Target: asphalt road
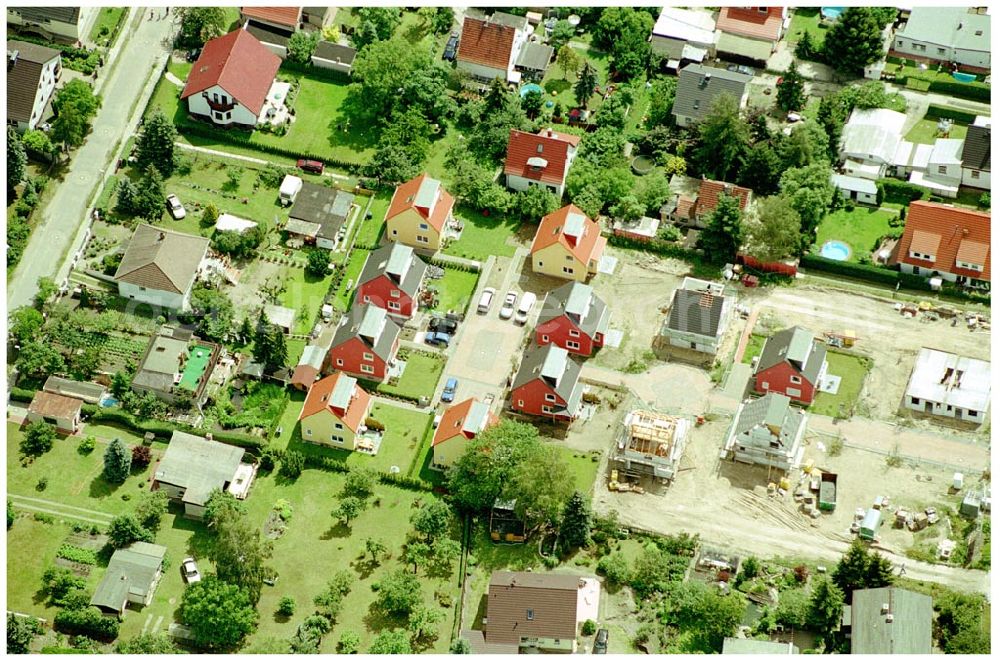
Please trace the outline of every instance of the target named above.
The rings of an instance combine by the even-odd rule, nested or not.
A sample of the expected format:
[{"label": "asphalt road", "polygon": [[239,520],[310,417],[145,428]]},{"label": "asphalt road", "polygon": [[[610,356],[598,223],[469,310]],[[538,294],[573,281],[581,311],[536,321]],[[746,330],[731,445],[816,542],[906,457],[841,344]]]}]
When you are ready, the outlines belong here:
[{"label": "asphalt road", "polygon": [[174,24],[166,20],[148,20],[148,13],[144,12],[139,28],[124,36],[125,41],[110,76],[102,88],[103,103],[94,121],[92,133],[74,155],[64,179],[50,185],[57,188],[55,194],[41,214],[20,262],[7,282],[8,309],[32,303],[39,277],[55,275],[85,220],[95,187],[115,158],[115,147],[144,109],[136,104],[153,72],[154,64],[160,63],[169,53]]}]

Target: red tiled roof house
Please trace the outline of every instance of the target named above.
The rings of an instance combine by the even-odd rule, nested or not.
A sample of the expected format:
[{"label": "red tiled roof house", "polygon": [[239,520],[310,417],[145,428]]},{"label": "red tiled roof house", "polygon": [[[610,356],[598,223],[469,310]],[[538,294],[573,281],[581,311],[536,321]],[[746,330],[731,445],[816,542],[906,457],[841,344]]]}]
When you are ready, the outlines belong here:
[{"label": "red tiled roof house", "polygon": [[198,60],[193,66],[181,96],[181,100],[187,100],[189,113],[220,126],[232,126],[255,127],[281,62],[280,58],[272,53],[248,32],[238,29],[230,33],[207,42]]},{"label": "red tiled roof house", "polygon": [[990,277],[990,214],[942,204],[915,200],[909,207],[904,232],[890,260],[891,263],[898,263],[901,272],[930,277],[938,276],[944,280],[958,284],[989,287]]},{"label": "red tiled roof house", "polygon": [[250,19],[269,26],[285,30],[297,30],[302,22],[302,7],[266,7],[246,6],[241,8],[241,16],[244,21]]},{"label": "red tiled roof house", "polygon": [[507,187],[516,191],[524,191],[533,186],[546,188],[561,198],[565,190],[566,177],[575,158],[580,136],[558,132],[550,128],[543,129],[536,134],[511,129],[504,169]]},{"label": "red tiled roof house", "polygon": [[720,196],[724,194],[738,199],[740,210],[745,212],[752,202],[753,190],[721,181],[710,180],[703,178],[699,186],[698,194],[694,197],[684,194],[678,195],[673,204],[663,207],[661,219],[665,222],[673,222],[681,226],[702,229],[706,226],[711,213],[717,208]]},{"label": "red tiled roof house", "polygon": [[581,363],[569,355],[565,349],[550,345],[536,348],[527,352],[513,381],[510,398],[512,410],[524,414],[548,417],[554,420],[571,421],[577,417],[582,403],[583,387],[579,380]]},{"label": "red tiled roof house", "polygon": [[472,397],[462,402],[451,406],[443,414],[432,439],[433,465],[438,468],[446,468],[452,466],[466,451],[470,442],[483,431],[499,422],[497,416],[491,412],[488,405]]},{"label": "red tiled roof house", "polygon": [[754,391],[762,394],[770,392],[780,393],[799,403],[807,405],[812,403],[820,383],[826,372],[827,366],[825,345],[813,337],[812,333],[803,328],[794,327],[776,333],[768,338],[753,369]]},{"label": "red tiled roof house", "polygon": [[583,282],[596,273],[607,243],[607,239],[601,236],[599,225],[588,217],[577,206],[570,204],[542,218],[531,247],[531,262],[534,272],[560,278]]},{"label": "red tiled roof house", "polygon": [[602,300],[594,294],[592,287],[578,282],[570,282],[548,293],[535,332],[535,343],[540,346],[553,344],[572,353],[584,356],[590,356],[603,346],[610,318],[610,311]]},{"label": "red tiled roof house", "polygon": [[30,423],[44,422],[54,426],[62,434],[73,434],[80,428],[83,400],[46,391],[37,391],[34,396],[28,408],[27,419]]},{"label": "red tiled roof house", "polygon": [[497,12],[491,16],[484,19],[466,15],[456,57],[457,68],[484,82],[489,82],[498,77],[505,82],[518,82],[521,75],[514,70],[516,60],[530,33],[529,23],[525,17],[517,17],[501,12]]},{"label": "red tiled roof house", "polygon": [[329,350],[330,368],[370,380],[381,382],[387,377],[388,369],[394,359],[399,346],[400,327],[391,320],[386,310],[374,305],[355,305],[343,319],[335,334]]},{"label": "red tiled roof house", "polygon": [[417,311],[417,301],[427,266],[414,252],[409,246],[394,242],[370,253],[359,278],[355,301],[357,305],[373,304],[387,310],[390,316],[403,320],[408,319]]},{"label": "red tiled roof house", "polygon": [[349,450],[355,450],[358,435],[365,431],[365,421],[369,414],[374,398],[357,384],[357,380],[340,372],[336,372],[312,384],[307,395],[298,419],[300,424],[302,439],[313,443]]},{"label": "red tiled roof house", "polygon": [[741,56],[746,59],[763,62],[775,51],[787,24],[790,20],[787,8],[781,7],[722,7],[715,26],[720,34],[717,47],[719,53]]},{"label": "red tiled roof house", "polygon": [[387,235],[390,240],[400,242],[419,249],[437,250],[441,248],[445,229],[452,220],[452,211],[456,200],[443,187],[441,182],[425,174],[421,175],[397,187],[385,217]]}]

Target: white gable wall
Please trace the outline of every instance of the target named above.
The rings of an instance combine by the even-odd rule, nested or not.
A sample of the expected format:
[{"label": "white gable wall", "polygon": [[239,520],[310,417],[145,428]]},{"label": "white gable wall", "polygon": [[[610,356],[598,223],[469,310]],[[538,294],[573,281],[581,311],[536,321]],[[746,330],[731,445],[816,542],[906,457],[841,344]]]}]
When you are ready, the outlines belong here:
[{"label": "white gable wall", "polygon": [[207,94],[209,99],[218,98],[220,104],[223,96],[231,102],[233,97],[220,86],[216,85],[203,92],[192,94],[187,100],[190,113],[210,118],[213,123],[220,125],[238,124],[252,126],[257,125],[257,116],[249,109],[238,102],[229,113],[230,117],[226,118],[224,112],[220,117],[211,109],[205,96]]}]

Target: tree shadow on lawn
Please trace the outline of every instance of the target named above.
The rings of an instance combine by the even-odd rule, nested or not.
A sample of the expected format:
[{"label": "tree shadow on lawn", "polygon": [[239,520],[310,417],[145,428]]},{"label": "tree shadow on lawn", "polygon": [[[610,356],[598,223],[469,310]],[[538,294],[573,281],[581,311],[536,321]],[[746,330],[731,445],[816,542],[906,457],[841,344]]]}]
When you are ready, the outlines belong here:
[{"label": "tree shadow on lawn", "polygon": [[381,567],[381,561],[374,561],[364,554],[362,554],[361,558],[357,559],[350,564],[358,574],[360,580],[365,580]]},{"label": "tree shadow on lawn", "polygon": [[[327,142],[331,148],[344,147],[359,152],[374,148],[378,142],[372,127],[378,123],[364,117],[364,113],[361,109],[363,102],[359,101],[355,102],[349,92],[338,112],[334,116],[327,126],[328,133]],[[358,128],[367,127],[368,131]]]},{"label": "tree shadow on lawn", "polygon": [[408,628],[408,622],[406,618],[385,613],[377,607],[374,602],[369,606],[369,610],[362,620],[364,624],[370,633],[376,634],[384,630],[390,630],[396,628]]},{"label": "tree shadow on lawn", "polygon": [[92,498],[98,499],[107,497],[113,494],[120,486],[107,481],[102,474],[98,474],[90,483],[88,495]]},{"label": "tree shadow on lawn", "polygon": [[331,540],[335,538],[348,538],[352,535],[353,531],[352,527],[341,522],[337,522],[326,530],[320,537],[321,540]]}]

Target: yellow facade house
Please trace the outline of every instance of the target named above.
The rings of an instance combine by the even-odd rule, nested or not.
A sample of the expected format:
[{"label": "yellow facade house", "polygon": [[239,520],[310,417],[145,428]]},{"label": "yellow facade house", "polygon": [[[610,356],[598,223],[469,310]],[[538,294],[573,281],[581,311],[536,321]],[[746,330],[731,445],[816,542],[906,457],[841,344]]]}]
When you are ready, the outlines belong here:
[{"label": "yellow facade house", "polygon": [[397,187],[386,215],[386,233],[389,240],[399,242],[415,248],[436,251],[441,248],[445,229],[452,221],[452,211],[454,204],[454,198],[443,187],[439,181],[430,177],[426,173],[421,175]]},{"label": "yellow facade house", "polygon": [[338,372],[317,381],[311,385],[299,417],[302,439],[309,442],[352,451],[357,447],[359,435],[365,431],[365,425],[373,400],[372,396],[359,386],[356,379],[345,374]]},{"label": "yellow facade house", "polygon": [[432,440],[433,458],[433,465],[438,468],[446,468],[451,466],[467,451],[469,442],[485,429],[497,423],[498,419],[489,409],[488,405],[473,398],[471,398],[448,408],[441,417]]},{"label": "yellow facade house", "polygon": [[601,236],[599,225],[588,217],[577,206],[570,204],[542,218],[531,247],[531,261],[534,272],[554,277],[584,282],[597,272],[606,244],[606,239]]}]

